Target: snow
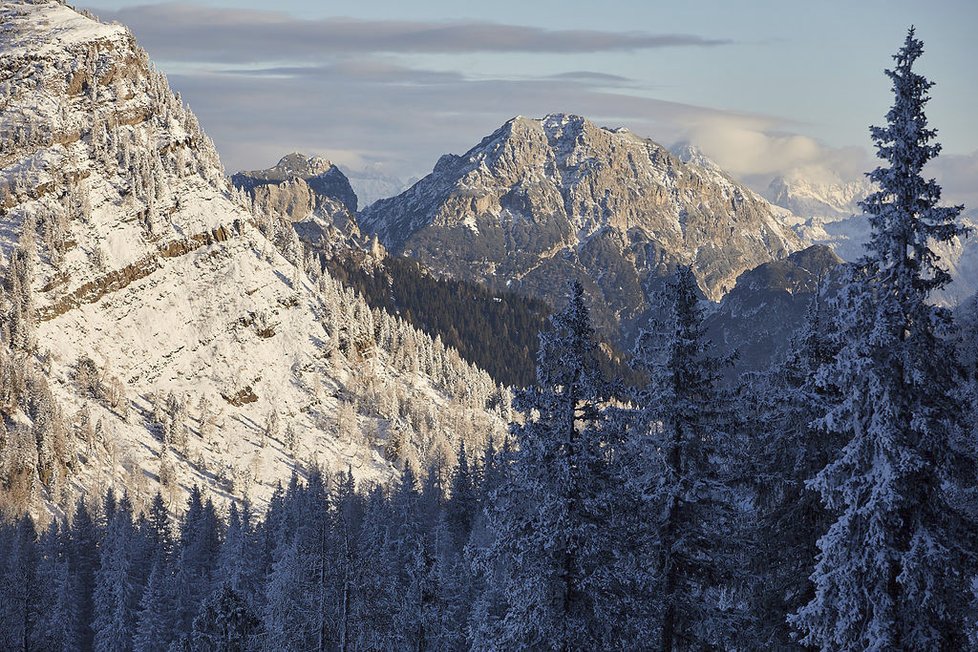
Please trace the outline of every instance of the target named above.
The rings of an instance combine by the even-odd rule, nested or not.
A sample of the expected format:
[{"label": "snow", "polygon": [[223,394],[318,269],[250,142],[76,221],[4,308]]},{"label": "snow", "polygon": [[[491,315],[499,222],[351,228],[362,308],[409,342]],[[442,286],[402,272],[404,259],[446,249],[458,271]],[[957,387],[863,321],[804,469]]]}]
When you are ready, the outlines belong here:
[{"label": "snow", "polygon": [[102,40],[117,40],[129,34],[124,26],[104,24],[83,16],[64,5],[53,2],[37,4],[6,2],[0,8],[0,39],[6,56],[22,56],[29,54],[42,56],[54,53],[70,47]]},{"label": "snow", "polygon": [[[199,483],[220,501],[247,496],[262,505],[278,483],[313,462],[338,472],[350,466],[360,481],[386,481],[398,472],[380,453],[397,425],[378,416],[378,405],[361,405],[355,418],[362,437],[338,432],[337,412],[369,377],[385,391],[402,394],[402,410],[432,409],[488,424],[482,437],[504,428],[504,422],[470,399],[452,398],[427,372],[398,370],[391,352],[378,348],[365,357],[337,353],[339,334],[353,339],[356,329],[373,330],[371,312],[361,298],[345,293],[327,276],[320,285],[284,257],[259,229],[257,218],[236,202],[213,146],[124,28],[95,22],[55,2],[36,4],[6,1],[0,8],[5,67],[17,72],[11,101],[0,105],[0,128],[5,132],[41,124],[55,135],[72,131],[81,137],[28,143],[0,156],[0,187],[51,188],[47,191],[18,195],[0,230],[1,272],[25,217],[64,214],[72,192],[88,206],[67,222],[66,251],[57,263],[44,252],[37,264],[33,290],[41,318],[37,338],[53,390],[70,420],[86,408],[102,429],[101,439],[72,476],[72,491],[99,493],[110,486],[128,489],[138,505],[156,490],[164,459],[173,462],[177,494]],[[122,380],[130,409],[121,411],[80,393],[73,379],[75,364],[90,356],[107,376]],[[184,451],[164,450],[153,406],[171,394],[186,401],[189,433]],[[487,375],[442,352],[445,367],[477,395],[494,385]],[[95,91],[69,94],[66,80],[86,65],[119,73],[109,85],[94,79]],[[298,435],[294,449],[265,436],[265,424],[273,412]],[[210,404],[212,434],[204,436],[200,401]],[[99,155],[94,140],[104,124],[111,137]],[[414,332],[419,350],[432,351],[432,340]],[[152,202],[156,215],[152,233],[144,225]],[[32,53],[42,65],[24,65],[17,57]],[[453,436],[435,417],[435,430]],[[430,442],[410,441],[421,452]],[[117,116],[138,116],[122,123]]]}]

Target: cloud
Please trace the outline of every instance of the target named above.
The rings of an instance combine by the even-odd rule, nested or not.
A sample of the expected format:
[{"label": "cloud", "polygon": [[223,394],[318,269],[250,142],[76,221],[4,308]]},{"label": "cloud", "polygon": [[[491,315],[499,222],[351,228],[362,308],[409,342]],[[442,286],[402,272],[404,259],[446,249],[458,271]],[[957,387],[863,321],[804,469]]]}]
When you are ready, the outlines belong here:
[{"label": "cloud", "polygon": [[942,185],[943,197],[947,202],[957,204],[964,204],[967,212],[978,215],[978,150],[967,155],[940,155],[927,166],[926,172],[933,175]]},{"label": "cloud", "polygon": [[[215,140],[229,170],[264,167],[276,161],[284,152],[296,150],[321,154],[355,167],[382,162],[387,172],[404,177],[426,174],[441,154],[448,152],[462,153],[515,114],[542,116],[553,111],[586,115],[604,125],[625,126],[642,135],[653,135],[666,144],[680,136],[679,117],[697,115],[704,119],[721,114],[705,108],[616,92],[604,79],[566,78],[473,79],[457,73],[410,68],[385,59],[365,59],[352,64],[340,62],[308,67],[277,67],[254,70],[169,75],[171,83],[188,100],[208,134]],[[346,152],[342,160],[334,152]]]},{"label": "cloud", "polygon": [[563,80],[582,81],[605,84],[610,86],[628,84],[635,81],[619,75],[590,71],[570,71],[548,76],[548,79]]},{"label": "cloud", "polygon": [[102,19],[119,21],[131,27],[144,46],[158,58],[175,61],[200,61],[237,63],[271,61],[314,61],[331,54],[370,53],[452,54],[465,53],[586,53],[642,50],[675,47],[711,47],[732,43],[725,39],[712,39],[692,34],[654,33],[639,31],[620,32],[596,30],[559,30],[492,22],[437,22],[343,18],[305,19],[274,11],[242,10],[232,11],[172,3],[139,6],[101,13]]},{"label": "cloud", "polygon": [[[229,170],[259,168],[275,163],[283,153],[296,150],[321,154],[353,168],[377,168],[401,177],[424,175],[443,152],[463,152],[515,114],[541,116],[551,112],[576,112],[608,126],[622,126],[666,144],[679,140],[693,141],[730,173],[761,190],[774,175],[794,175],[828,183],[857,179],[876,164],[863,147],[831,148],[810,137],[793,133],[801,126],[777,117],[731,112],[652,98],[637,81],[611,72],[580,69],[582,54],[678,47],[716,47],[732,42],[693,35],[591,30],[557,30],[500,23],[369,20],[346,18],[300,19],[281,12],[230,10],[171,3],[140,6],[102,13],[102,18],[127,23],[154,58],[178,73],[169,75],[173,86],[189,102],[216,143]],[[569,56],[570,70],[535,77],[522,70],[501,70],[497,77],[473,77],[457,69],[458,54],[534,53]],[[942,156],[931,166],[950,200],[978,207],[978,152],[968,156]],[[444,65],[442,70],[409,65],[420,60]]]},{"label": "cloud", "polygon": [[[716,113],[712,115],[694,114],[683,116],[679,120],[687,125],[683,139],[694,143],[725,170],[759,191],[766,189],[772,178],[778,176],[828,185],[841,184],[865,179],[865,174],[883,163],[874,157],[867,147],[830,147],[810,137],[783,131],[786,125],[774,120],[757,116],[739,116]],[[968,213],[978,213],[978,151],[965,155],[940,155],[926,166],[925,175],[933,176],[942,187],[944,204],[964,204]]]},{"label": "cloud", "polygon": [[802,179],[821,184],[840,184],[861,179],[864,173],[874,166],[866,149],[859,147],[832,148],[813,138],[789,131],[791,123],[773,118],[720,114],[706,117],[692,116],[681,120],[687,124],[685,138],[696,145],[725,170],[758,190],[764,190],[775,176],[784,176],[790,179]]}]

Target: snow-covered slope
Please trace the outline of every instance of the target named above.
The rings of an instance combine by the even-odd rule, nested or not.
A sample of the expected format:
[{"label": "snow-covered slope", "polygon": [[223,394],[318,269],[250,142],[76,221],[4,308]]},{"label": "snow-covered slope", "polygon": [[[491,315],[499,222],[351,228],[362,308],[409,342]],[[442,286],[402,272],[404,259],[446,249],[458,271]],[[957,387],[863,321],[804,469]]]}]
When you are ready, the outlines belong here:
[{"label": "snow-covered slope", "polygon": [[827,182],[818,182],[798,174],[787,176],[779,176],[772,180],[764,194],[766,198],[774,204],[786,208],[796,215],[807,219],[816,218],[823,222],[829,222],[844,219],[861,212],[859,204],[872,190],[871,184],[865,180],[856,180],[846,181],[840,178]]},{"label": "snow-covered slope", "polygon": [[[162,481],[171,493],[201,482],[218,495],[268,499],[275,484],[305,464],[316,462],[337,470],[350,465],[361,479],[383,479],[395,472],[390,460],[426,465],[451,458],[458,436],[481,440],[502,428],[507,402],[488,376],[393,317],[370,311],[362,301],[307,264],[291,229],[249,214],[228,184],[212,144],[124,27],[101,24],[54,1],[0,3],[0,134],[0,247],[5,281],[3,331],[21,333],[20,314],[33,312],[38,320],[33,346],[11,336],[5,357],[46,377],[65,424],[55,461],[45,459],[40,436],[30,499],[65,504],[77,491],[97,491],[112,485],[130,490],[138,504]],[[0,409],[5,428],[21,434],[38,429],[38,417],[48,418],[25,395]],[[8,446],[0,452],[4,483],[25,468]],[[33,291],[19,289],[24,278]]]},{"label": "snow-covered slope", "polygon": [[647,296],[676,263],[692,264],[702,290],[714,301],[732,288],[738,274],[761,263],[782,258],[801,246],[799,240],[782,218],[784,213],[715,168],[684,161],[657,144],[623,129],[605,129],[579,116],[556,114],[540,119],[515,117],[462,156],[444,155],[431,174],[397,197],[379,201],[361,211],[361,228],[377,234],[387,248],[416,257],[437,272],[507,288],[555,303],[567,279],[578,278],[586,287],[598,325],[608,336],[621,325],[627,341],[648,310]]}]

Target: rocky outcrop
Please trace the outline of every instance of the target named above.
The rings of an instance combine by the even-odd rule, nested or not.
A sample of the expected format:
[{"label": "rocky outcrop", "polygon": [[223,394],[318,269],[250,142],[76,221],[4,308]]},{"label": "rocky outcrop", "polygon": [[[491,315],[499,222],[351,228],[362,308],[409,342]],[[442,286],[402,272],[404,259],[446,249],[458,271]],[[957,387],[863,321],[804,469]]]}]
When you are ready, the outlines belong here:
[{"label": "rocky outcrop", "polygon": [[273,210],[289,216],[294,221],[300,221],[314,211],[330,213],[335,212],[341,206],[352,215],[356,214],[358,206],[357,197],[345,174],[328,160],[318,157],[307,158],[300,153],[291,153],[282,158],[274,167],[263,170],[238,172],[231,177],[232,183],[238,188],[250,194],[257,205],[266,210]]},{"label": "rocky outcrop", "polygon": [[793,335],[802,326],[809,306],[821,282],[828,292],[832,292],[832,280],[843,262],[828,246],[816,245],[791,254],[785,259],[763,264],[740,275],[735,286],[706,317],[706,329],[709,337],[724,353],[737,353],[737,365],[729,370],[732,374],[763,369],[774,359],[785,351]]},{"label": "rocky outcrop", "polygon": [[382,251],[375,239],[364,235],[360,230],[356,217],[357,197],[343,172],[327,160],[319,157],[307,158],[301,154],[294,153],[284,156],[274,167],[264,170],[237,173],[231,176],[232,184],[247,195],[256,212],[285,219],[291,222],[300,239],[309,247],[328,257],[342,255],[373,262],[372,251]]},{"label": "rocky outcrop", "polygon": [[783,258],[801,246],[797,236],[781,221],[785,211],[776,208],[714,167],[684,161],[658,144],[623,129],[604,129],[581,117],[557,114],[541,120],[516,117],[462,156],[443,155],[429,175],[397,197],[376,202],[360,213],[361,228],[376,234],[387,248],[418,258],[435,271],[517,291],[554,302],[568,279],[578,278],[588,291],[598,325],[607,333],[619,331],[627,341],[644,319],[649,307],[648,297],[678,263],[692,265],[705,296],[716,301],[733,288],[737,275],[760,264]]}]

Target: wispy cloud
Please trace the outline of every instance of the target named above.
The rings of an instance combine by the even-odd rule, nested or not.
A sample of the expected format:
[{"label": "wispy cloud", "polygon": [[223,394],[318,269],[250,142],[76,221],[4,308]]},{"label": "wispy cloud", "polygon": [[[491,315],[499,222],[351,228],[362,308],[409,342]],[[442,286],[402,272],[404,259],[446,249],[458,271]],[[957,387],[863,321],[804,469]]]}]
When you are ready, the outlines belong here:
[{"label": "wispy cloud", "polygon": [[294,150],[323,154],[354,168],[382,161],[395,175],[410,176],[426,173],[442,153],[464,151],[515,114],[542,116],[550,112],[574,112],[613,126],[623,125],[666,142],[682,136],[682,119],[708,119],[728,115],[711,109],[628,94],[602,77],[548,77],[509,79],[475,79],[456,73],[410,68],[391,61],[366,59],[353,64],[345,62],[306,67],[277,67],[216,73],[171,75],[171,82],[189,102],[220,149],[229,169],[260,166],[276,160],[284,152]]},{"label": "wispy cloud", "polygon": [[712,47],[732,43],[725,39],[714,39],[692,34],[654,33],[641,31],[561,30],[493,22],[438,22],[344,18],[305,19],[274,11],[237,10],[232,11],[174,3],[163,3],[100,12],[103,19],[116,20],[131,27],[147,48],[159,58],[180,61],[246,62],[315,60],[327,54],[348,53],[454,54],[463,53],[589,53],[683,47]]}]

